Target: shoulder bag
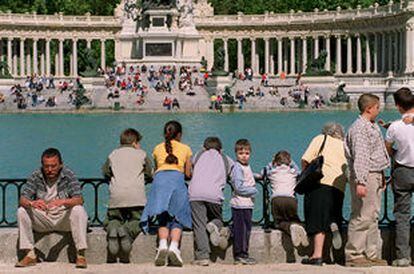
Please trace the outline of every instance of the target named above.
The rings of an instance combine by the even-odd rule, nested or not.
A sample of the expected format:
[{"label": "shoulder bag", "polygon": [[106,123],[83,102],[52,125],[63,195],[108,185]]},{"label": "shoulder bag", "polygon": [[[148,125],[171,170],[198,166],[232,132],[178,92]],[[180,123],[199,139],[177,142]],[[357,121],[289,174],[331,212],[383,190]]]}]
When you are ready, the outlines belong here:
[{"label": "shoulder bag", "polygon": [[312,160],[306,168],[297,178],[298,183],[294,189],[296,193],[300,194],[304,194],[308,193],[314,189],[320,184],[320,180],[323,178],[322,167],[324,163],[324,158],[321,154],[324,148],[327,139],[327,135],[324,135],[324,139],[317,156],[314,160]]}]

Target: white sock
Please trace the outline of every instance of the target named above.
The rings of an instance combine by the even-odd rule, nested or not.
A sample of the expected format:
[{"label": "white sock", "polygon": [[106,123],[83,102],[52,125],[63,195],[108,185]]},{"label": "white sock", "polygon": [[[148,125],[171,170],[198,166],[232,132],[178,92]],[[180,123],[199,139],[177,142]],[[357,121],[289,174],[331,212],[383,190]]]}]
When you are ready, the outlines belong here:
[{"label": "white sock", "polygon": [[167,239],[160,239],[159,244],[159,249],[168,249],[168,246]]},{"label": "white sock", "polygon": [[170,249],[176,250],[180,250],[178,249],[178,245],[179,245],[177,241],[172,241],[170,244]]}]

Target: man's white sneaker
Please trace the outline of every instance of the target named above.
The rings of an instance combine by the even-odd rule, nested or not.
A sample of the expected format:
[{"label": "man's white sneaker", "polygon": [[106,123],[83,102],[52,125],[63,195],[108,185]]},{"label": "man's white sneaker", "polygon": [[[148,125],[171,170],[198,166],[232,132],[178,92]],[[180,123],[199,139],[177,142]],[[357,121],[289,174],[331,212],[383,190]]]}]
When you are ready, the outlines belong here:
[{"label": "man's white sneaker", "polygon": [[167,262],[168,249],[164,248],[162,249],[158,249],[155,259],[155,266],[165,266]]},{"label": "man's white sneaker", "polygon": [[337,250],[341,248],[342,246],[342,240],[340,232],[336,223],[332,223],[330,226],[330,227],[332,234],[332,242],[333,248]]},{"label": "man's white sneaker", "polygon": [[171,248],[168,251],[168,265],[171,266],[181,267],[183,266],[183,262],[181,257],[181,253],[179,249]]}]

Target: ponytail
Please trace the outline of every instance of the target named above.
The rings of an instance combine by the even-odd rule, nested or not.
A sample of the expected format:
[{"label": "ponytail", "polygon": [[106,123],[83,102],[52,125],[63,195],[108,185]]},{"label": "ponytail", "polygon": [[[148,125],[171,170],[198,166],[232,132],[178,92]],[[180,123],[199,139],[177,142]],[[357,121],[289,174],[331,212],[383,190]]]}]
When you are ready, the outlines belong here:
[{"label": "ponytail", "polygon": [[164,129],[165,145],[165,149],[168,155],[167,156],[165,160],[166,164],[178,164],[178,158],[173,154],[173,150],[171,142],[173,140],[182,132],[182,127],[180,123],[176,121],[170,121],[165,125]]}]

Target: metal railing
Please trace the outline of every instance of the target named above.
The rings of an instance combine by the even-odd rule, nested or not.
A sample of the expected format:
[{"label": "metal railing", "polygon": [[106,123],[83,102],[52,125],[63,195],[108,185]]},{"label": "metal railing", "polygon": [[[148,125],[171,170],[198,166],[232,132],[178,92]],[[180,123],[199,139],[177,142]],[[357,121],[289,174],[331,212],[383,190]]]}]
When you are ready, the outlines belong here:
[{"label": "metal railing", "polygon": [[[101,188],[107,188],[109,184],[107,179],[99,178],[81,178],[80,181],[84,194],[85,203],[88,213],[90,226],[98,227],[103,225],[106,214],[107,206],[106,207],[107,200],[104,196],[108,191],[104,189],[105,193],[101,193]],[[27,179],[0,179],[0,188],[1,192],[0,197],[1,201],[0,216],[0,228],[13,227],[17,227],[16,212],[22,188]],[[273,223],[271,219],[271,215],[270,196],[271,196],[270,185],[267,179],[255,181],[262,199],[260,206],[261,208],[261,215],[260,219],[253,220],[253,224],[257,226],[261,226],[265,229],[273,228]],[[388,193],[391,187],[387,186],[383,199],[383,214],[379,221],[380,225],[394,225],[395,221],[390,218],[389,210],[390,204]],[[231,220],[231,218],[224,221],[228,224]],[[344,224],[349,223],[344,217]],[[414,217],[410,220],[414,224]]]}]

